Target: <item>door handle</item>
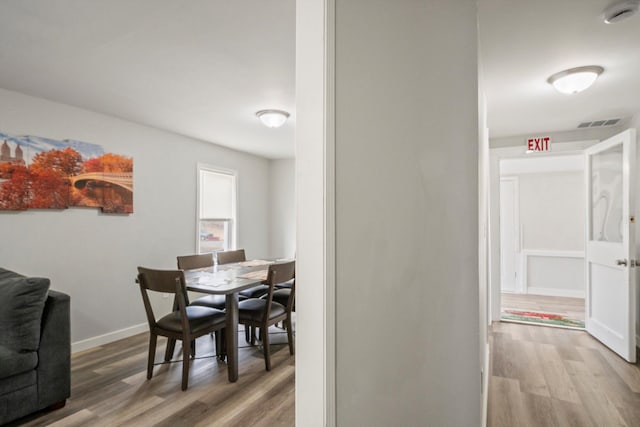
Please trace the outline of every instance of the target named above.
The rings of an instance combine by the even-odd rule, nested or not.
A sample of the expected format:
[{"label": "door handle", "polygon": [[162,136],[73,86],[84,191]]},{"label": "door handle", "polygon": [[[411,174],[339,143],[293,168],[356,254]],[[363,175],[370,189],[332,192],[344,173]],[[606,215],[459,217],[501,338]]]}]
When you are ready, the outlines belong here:
[{"label": "door handle", "polygon": [[616,261],[616,265],[621,266],[627,266],[627,260],[625,259],[619,259],[617,260]]}]

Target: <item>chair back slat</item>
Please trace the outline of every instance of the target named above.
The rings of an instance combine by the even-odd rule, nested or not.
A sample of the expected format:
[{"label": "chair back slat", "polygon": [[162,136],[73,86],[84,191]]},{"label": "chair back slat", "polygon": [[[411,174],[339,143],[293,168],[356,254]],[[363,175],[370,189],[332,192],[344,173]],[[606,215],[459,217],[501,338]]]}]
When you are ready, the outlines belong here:
[{"label": "chair back slat", "polygon": [[211,267],[215,264],[214,263],[213,254],[198,254],[200,255],[195,255],[177,256],[177,263],[178,269],[186,270],[202,268]]},{"label": "chair back slat", "polygon": [[267,278],[267,284],[271,284],[273,285],[281,283],[289,282],[295,278],[295,261],[288,261],[290,262],[277,263],[269,265],[268,273]]},{"label": "chair back slat", "polygon": [[176,280],[179,280],[181,284],[185,284],[184,273],[182,270],[162,270],[150,269],[143,267],[138,267],[140,285],[149,290],[166,293],[176,293]]},{"label": "chair back slat", "polygon": [[219,265],[231,263],[242,262],[246,261],[245,249],[237,249],[239,250],[225,251],[221,252],[217,252],[217,262]]}]

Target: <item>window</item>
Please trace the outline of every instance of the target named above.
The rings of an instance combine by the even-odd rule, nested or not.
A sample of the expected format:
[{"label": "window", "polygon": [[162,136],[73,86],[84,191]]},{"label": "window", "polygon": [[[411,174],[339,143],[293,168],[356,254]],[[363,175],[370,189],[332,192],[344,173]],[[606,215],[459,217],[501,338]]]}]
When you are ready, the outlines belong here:
[{"label": "window", "polygon": [[197,253],[208,253],[227,250],[231,249],[235,244],[236,210],[236,175],[232,172],[218,170],[207,166],[199,165],[198,170],[198,224]]}]

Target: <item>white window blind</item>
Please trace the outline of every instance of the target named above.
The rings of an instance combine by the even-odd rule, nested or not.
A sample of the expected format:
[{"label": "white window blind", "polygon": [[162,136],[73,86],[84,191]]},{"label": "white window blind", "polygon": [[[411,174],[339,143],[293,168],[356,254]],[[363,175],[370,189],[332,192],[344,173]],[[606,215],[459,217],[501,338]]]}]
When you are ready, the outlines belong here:
[{"label": "white window blind", "polygon": [[233,175],[209,171],[201,169],[200,202],[200,219],[229,219],[234,217],[235,193],[235,176]]},{"label": "white window blind", "polygon": [[198,170],[198,224],[197,249],[198,253],[208,253],[232,249],[236,238],[236,177],[234,173],[217,170],[200,164]]}]

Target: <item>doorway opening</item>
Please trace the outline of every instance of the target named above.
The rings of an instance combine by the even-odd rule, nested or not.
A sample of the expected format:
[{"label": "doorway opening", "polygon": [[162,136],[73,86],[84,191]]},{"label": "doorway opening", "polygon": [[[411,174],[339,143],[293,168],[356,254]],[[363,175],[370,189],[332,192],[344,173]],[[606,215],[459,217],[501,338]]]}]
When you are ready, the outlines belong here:
[{"label": "doorway opening", "polygon": [[584,329],[585,319],[584,239],[585,216],[584,171],[584,156],[579,154],[519,158],[500,159],[500,231],[501,305],[500,320],[507,321],[579,329]]}]

